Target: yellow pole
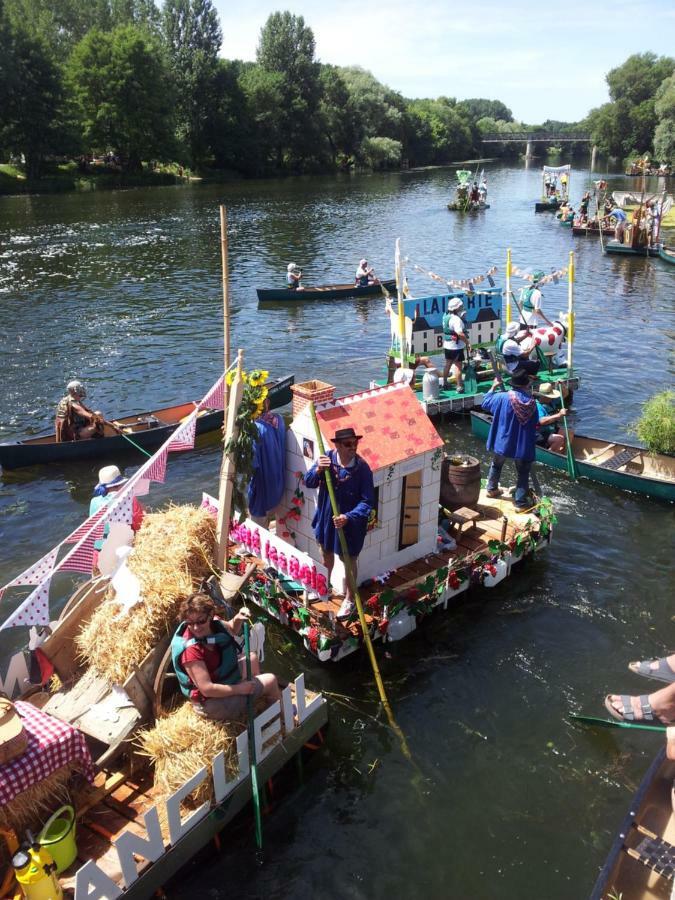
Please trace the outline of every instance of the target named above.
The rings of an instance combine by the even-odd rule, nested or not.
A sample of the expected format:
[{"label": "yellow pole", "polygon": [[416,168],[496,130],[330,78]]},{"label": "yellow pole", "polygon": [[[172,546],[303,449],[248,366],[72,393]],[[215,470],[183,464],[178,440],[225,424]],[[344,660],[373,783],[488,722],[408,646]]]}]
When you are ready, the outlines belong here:
[{"label": "yellow pole", "polygon": [[[402,751],[408,760],[412,758],[406,739],[403,733],[395,719],[386,694],[370,637],[361,599],[354,575],[343,529],[336,529],[342,552],[342,558],[349,587],[354,598],[365,643],[368,653],[378,692],[390,726],[399,739]],[[318,451],[320,456],[325,455],[325,449],[313,401],[308,404],[314,427]],[[331,504],[333,515],[339,516],[340,512],[334,490],[330,469],[324,471],[325,481]]]},{"label": "yellow pole", "polygon": [[406,368],[405,331],[405,320],[403,290],[403,275],[400,257],[400,240],[398,237],[396,241],[395,267],[398,308],[398,319],[400,350],[400,363],[402,369]]},{"label": "yellow pole", "polygon": [[568,272],[568,330],[567,339],[568,343],[567,356],[568,377],[572,374],[573,356],[574,328],[574,277],[575,273],[574,252],[570,251],[569,255]]},{"label": "yellow pole", "polygon": [[506,275],[506,324],[508,325],[511,320],[511,269],[512,265],[511,258],[511,250],[509,247],[507,250]]}]

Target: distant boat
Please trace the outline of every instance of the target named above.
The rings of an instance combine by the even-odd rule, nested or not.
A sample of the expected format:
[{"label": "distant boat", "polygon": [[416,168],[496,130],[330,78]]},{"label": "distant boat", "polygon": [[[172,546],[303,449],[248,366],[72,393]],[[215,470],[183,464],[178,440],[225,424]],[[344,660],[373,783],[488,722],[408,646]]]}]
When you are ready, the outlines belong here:
[{"label": "distant boat", "polygon": [[[589,220],[585,223],[582,223],[579,219],[575,219],[572,225],[572,233],[576,236],[599,236],[599,229],[597,220]],[[615,232],[615,228],[606,225],[602,230],[603,237],[604,236],[612,237]]]},{"label": "distant boat", "polygon": [[[195,402],[181,404],[127,416],[114,420],[123,434],[108,424],[104,425],[104,437],[77,441],[56,442],[54,433],[14,442],[0,443],[0,465],[6,470],[46,463],[79,461],[105,457],[111,459],[116,454],[137,452],[125,435],[145,451],[153,451],[160,447],[178,427],[184,418],[195,410]],[[294,382],[294,376],[290,375],[283,378],[271,380],[267,385],[271,408],[283,406],[292,399],[290,387]],[[224,410],[207,410],[200,411],[196,423],[196,435],[219,429],[223,425]]]},{"label": "distant boat", "polygon": [[[572,443],[573,452],[578,476],[624,490],[632,491],[650,497],[675,502],[675,457],[659,454],[650,454],[647,450],[622,443],[575,434]],[[568,466],[567,455],[536,445],[536,460],[555,469],[566,471]],[[471,414],[472,433],[486,440],[488,435],[492,417],[488,414],[472,409]]]},{"label": "distant boat", "polygon": [[612,897],[627,900],[652,900],[671,897],[675,867],[675,816],[671,801],[671,790],[675,773],[675,762],[667,759],[663,747],[650,766],[628,808],[628,812],[616,834],[605,864],[595,883],[590,900],[607,900]]},{"label": "distant boat", "polygon": [[259,302],[293,302],[315,300],[330,300],[381,295],[383,287],[387,292],[396,292],[396,279],[387,279],[383,281],[377,281],[365,286],[357,286],[353,283],[318,286],[307,286],[302,289],[277,288],[267,289],[256,289]]},{"label": "distant boat", "polygon": [[557,211],[562,204],[562,199],[555,197],[551,197],[544,200],[538,201],[535,202],[535,212]]},{"label": "distant boat", "polygon": [[650,257],[656,257],[660,255],[660,244],[648,246],[647,245],[634,247],[616,240],[610,240],[603,246],[606,252],[612,254],[629,256]]},{"label": "distant boat", "polygon": [[671,248],[661,245],[659,249],[659,257],[666,262],[672,265],[675,265],[675,248]]}]

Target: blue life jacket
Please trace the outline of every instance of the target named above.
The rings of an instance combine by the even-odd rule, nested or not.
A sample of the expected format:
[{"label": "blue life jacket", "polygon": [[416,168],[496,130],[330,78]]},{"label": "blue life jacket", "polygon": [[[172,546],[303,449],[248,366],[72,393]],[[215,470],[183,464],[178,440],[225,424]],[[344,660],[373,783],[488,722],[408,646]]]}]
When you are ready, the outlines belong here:
[{"label": "blue life jacket", "polygon": [[186,697],[190,697],[190,691],[197,689],[181,662],[182,653],[188,648],[196,644],[205,644],[219,647],[221,651],[221,659],[217,670],[211,676],[214,683],[227,684],[235,684],[240,682],[241,678],[238,661],[239,648],[233,637],[219,620],[215,619],[211,623],[216,632],[200,639],[194,637],[186,638],[182,636],[188,626],[186,622],[181,622],[173,636],[171,643],[172,663],[182,692]]}]

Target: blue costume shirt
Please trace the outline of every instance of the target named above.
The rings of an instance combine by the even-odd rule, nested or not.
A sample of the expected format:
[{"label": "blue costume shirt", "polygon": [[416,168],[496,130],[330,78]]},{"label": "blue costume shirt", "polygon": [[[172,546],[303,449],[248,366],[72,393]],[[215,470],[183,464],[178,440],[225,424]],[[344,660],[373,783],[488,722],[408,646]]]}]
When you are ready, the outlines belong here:
[{"label": "blue costume shirt", "polygon": [[[529,394],[515,389],[508,392],[488,392],[482,403],[482,409],[492,413],[493,417],[487,442],[487,449],[505,457],[531,462],[535,457],[536,434],[539,415],[535,403]],[[532,403],[532,414],[524,425],[520,422],[515,412],[512,397],[520,404]]]},{"label": "blue costume shirt", "polygon": [[258,432],[258,438],[255,443],[252,463],[254,472],[248,487],[248,503],[250,515],[264,516],[278,505],[283,495],[285,478],[285,424],[282,417],[275,413],[267,412],[254,421]]},{"label": "blue costume shirt", "polygon": [[[327,453],[331,461],[331,472],[337,503],[341,513],[347,516],[348,521],[343,530],[350,556],[357,557],[361,550],[366,536],[369,515],[374,506],[374,496],[373,477],[369,466],[359,455],[355,457],[354,465],[346,468],[339,464],[336,450],[332,450]],[[333,523],[333,515],[330,500],[323,475],[314,464],[304,477],[304,483],[309,488],[319,487],[318,506],[312,522],[316,539],[324,549],[342,554],[337,531]]]}]

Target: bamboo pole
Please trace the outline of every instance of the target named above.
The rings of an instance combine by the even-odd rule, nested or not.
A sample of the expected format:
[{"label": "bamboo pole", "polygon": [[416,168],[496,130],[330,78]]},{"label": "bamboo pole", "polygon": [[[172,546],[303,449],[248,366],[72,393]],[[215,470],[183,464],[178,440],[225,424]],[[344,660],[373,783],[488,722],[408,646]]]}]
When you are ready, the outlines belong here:
[{"label": "bamboo pole", "polygon": [[575,272],[574,251],[570,251],[569,255],[568,272],[568,330],[567,339],[568,343],[567,352],[567,359],[568,377],[572,375],[573,357],[574,329],[574,282]]},{"label": "bamboo pole", "polygon": [[506,324],[508,325],[511,320],[511,303],[510,299],[511,295],[511,277],[512,271],[511,248],[507,248],[506,275]]},{"label": "bamboo pole", "polygon": [[396,238],[395,265],[396,282],[398,306],[398,319],[400,350],[400,362],[402,370],[406,368],[405,331],[405,319],[403,289],[403,273],[400,256],[400,239]]},{"label": "bamboo pole", "polygon": [[224,342],[224,370],[226,373],[230,365],[230,334],[229,311],[229,278],[228,255],[227,213],[224,205],[220,205],[221,256],[222,272],[223,308]]},{"label": "bamboo pole", "polygon": [[[219,501],[217,527],[217,543],[216,564],[219,569],[224,572],[226,568],[228,542],[234,478],[236,473],[234,463],[229,454],[224,453],[220,476],[219,491],[218,497]],[[225,443],[237,437],[238,431],[236,424],[236,417],[243,393],[244,383],[242,376],[244,351],[239,348],[234,380],[230,391],[225,430]]]},{"label": "bamboo pole", "polygon": [[[370,637],[361,599],[356,582],[346,541],[344,529],[336,529],[342,552],[342,558],[348,583],[355,602],[364,639],[380,699],[385,710],[389,724],[398,737],[404,757],[413,760],[405,737],[394,716],[386,694]],[[314,428],[318,451],[320,456],[325,455],[325,449],[313,402],[311,400],[308,405]],[[329,495],[333,516],[340,516],[340,511],[335,494],[330,470],[326,469],[324,473],[326,487]]]}]

